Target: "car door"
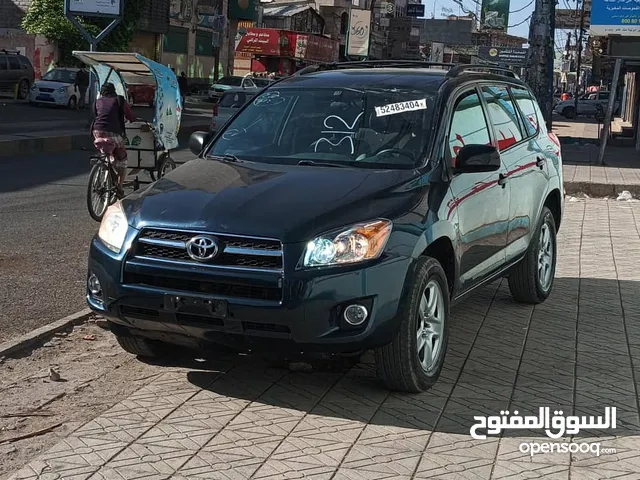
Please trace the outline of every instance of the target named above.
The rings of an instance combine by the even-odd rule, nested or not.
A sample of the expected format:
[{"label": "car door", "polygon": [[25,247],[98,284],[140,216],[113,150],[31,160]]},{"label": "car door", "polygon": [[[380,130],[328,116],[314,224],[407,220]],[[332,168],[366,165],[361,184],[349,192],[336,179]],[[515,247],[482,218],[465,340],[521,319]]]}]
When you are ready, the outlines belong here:
[{"label": "car door", "polygon": [[515,260],[525,252],[529,244],[531,236],[536,227],[539,208],[547,190],[549,174],[546,154],[536,140],[540,129],[540,123],[529,91],[522,86],[483,86],[483,97],[488,106],[489,116],[496,134],[499,139],[501,156],[507,170],[507,178],[511,188],[506,257],[507,263]]},{"label": "car door", "polygon": [[5,58],[7,59],[8,69],[9,86],[13,87],[15,85],[19,83],[23,76],[22,71],[22,67],[16,55],[9,55]]},{"label": "car door", "polygon": [[[500,269],[504,266],[508,222],[510,187],[503,181],[507,171],[502,166],[500,171],[485,173],[462,173],[454,174],[450,184],[452,199],[448,209],[449,220],[454,223],[458,244],[458,257],[460,272],[460,287],[461,293],[468,290]],[[465,91],[454,100],[454,107],[449,121],[448,140],[446,155],[453,167],[458,153],[463,146],[474,144],[488,145],[495,144],[479,92],[475,87]]]},{"label": "car door", "polygon": [[257,89],[256,85],[255,84],[251,79],[247,78],[243,80],[243,88],[248,89]]}]

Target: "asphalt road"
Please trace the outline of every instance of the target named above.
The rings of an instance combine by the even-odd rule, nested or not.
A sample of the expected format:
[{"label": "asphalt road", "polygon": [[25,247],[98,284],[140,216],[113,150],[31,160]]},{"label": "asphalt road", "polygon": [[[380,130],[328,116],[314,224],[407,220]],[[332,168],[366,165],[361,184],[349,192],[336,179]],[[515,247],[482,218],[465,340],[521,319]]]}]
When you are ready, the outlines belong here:
[{"label": "asphalt road", "polygon": [[[76,151],[70,153],[0,158],[0,343],[85,308],[84,291],[88,246],[99,225],[89,217],[86,205],[86,193],[89,170],[88,152]],[[178,162],[184,162],[193,156],[185,149],[173,152],[173,158]]]},{"label": "asphalt road", "polygon": [[[15,135],[56,130],[70,130],[77,129],[83,132],[89,121],[89,111],[77,111],[66,108],[46,106],[32,106],[25,102],[10,101],[0,98],[0,135]],[[210,118],[213,106],[197,98],[188,98],[186,108],[182,116],[183,124],[196,119],[201,120],[205,117]],[[135,115],[148,121],[152,121],[155,110],[151,107],[137,106],[133,108]]]}]

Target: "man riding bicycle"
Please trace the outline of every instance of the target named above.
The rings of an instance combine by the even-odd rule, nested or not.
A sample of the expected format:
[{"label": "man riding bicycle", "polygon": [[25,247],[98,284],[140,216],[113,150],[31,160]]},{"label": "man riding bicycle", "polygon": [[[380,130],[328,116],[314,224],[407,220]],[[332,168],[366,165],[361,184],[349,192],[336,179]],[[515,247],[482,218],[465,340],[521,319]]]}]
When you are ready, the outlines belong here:
[{"label": "man riding bicycle", "polygon": [[[128,160],[124,139],[126,135],[125,118],[130,122],[134,122],[136,118],[124,97],[117,94],[114,84],[109,82],[103,85],[100,92],[101,97],[94,102],[94,119],[91,129],[95,144],[97,148],[111,154],[109,159],[118,174],[118,191],[122,195]],[[113,152],[105,151],[104,145]]]}]

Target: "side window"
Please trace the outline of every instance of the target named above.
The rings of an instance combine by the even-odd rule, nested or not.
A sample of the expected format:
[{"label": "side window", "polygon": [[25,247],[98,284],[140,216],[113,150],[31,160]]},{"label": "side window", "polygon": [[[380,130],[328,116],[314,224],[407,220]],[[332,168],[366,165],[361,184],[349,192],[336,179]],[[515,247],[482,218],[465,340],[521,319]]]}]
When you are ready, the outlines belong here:
[{"label": "side window", "polygon": [[490,145],[491,141],[487,124],[479,95],[474,90],[467,93],[458,99],[452,118],[449,134],[449,147],[452,160],[454,166],[459,150],[464,146],[473,144]]},{"label": "side window", "polygon": [[610,92],[600,92],[599,97],[600,100],[609,100],[610,96]]},{"label": "side window", "polygon": [[245,87],[250,88],[255,88],[255,85],[253,81],[249,79],[245,79]]},{"label": "side window", "polygon": [[2,56],[0,56],[0,71],[8,70],[7,69],[7,67],[6,58]]},{"label": "side window", "polygon": [[524,116],[524,126],[528,137],[533,136],[537,134],[539,122],[534,103],[528,91],[522,88],[512,87],[511,92],[515,102]]},{"label": "side window", "polygon": [[490,119],[493,124],[499,151],[503,151],[523,139],[519,124],[519,115],[517,114],[507,88],[502,86],[488,87],[486,86],[482,88],[483,96],[487,105],[488,114]]},{"label": "side window", "polygon": [[20,55],[19,60],[23,67],[30,68],[32,68],[32,66],[28,58],[21,56]]},{"label": "side window", "polygon": [[18,59],[17,56],[8,56],[7,58],[10,71],[11,70],[21,70],[22,68]]}]

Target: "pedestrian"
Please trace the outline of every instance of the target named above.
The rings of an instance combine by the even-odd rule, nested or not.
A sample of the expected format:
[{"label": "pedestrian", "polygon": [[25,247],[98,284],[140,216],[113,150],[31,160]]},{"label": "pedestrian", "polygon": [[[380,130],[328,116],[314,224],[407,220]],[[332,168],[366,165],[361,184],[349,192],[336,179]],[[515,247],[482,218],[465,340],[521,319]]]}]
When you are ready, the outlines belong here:
[{"label": "pedestrian", "polygon": [[183,106],[184,104],[186,95],[188,92],[189,87],[188,80],[186,76],[186,73],[183,71],[178,79],[178,83],[181,94],[182,100]]},{"label": "pedestrian", "polygon": [[90,80],[90,76],[88,72],[83,65],[77,73],[74,84],[75,91],[78,93],[78,101],[76,104],[76,109],[82,109],[86,108],[86,94],[89,87]]}]

